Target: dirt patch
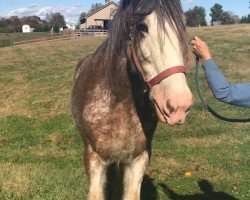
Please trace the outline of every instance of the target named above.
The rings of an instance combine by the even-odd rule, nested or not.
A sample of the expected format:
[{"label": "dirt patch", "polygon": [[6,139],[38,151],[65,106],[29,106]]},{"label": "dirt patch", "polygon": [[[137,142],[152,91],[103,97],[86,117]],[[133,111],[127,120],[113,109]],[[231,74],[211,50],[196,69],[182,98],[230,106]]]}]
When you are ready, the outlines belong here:
[{"label": "dirt patch", "polygon": [[[28,115],[32,113],[29,113],[28,109],[24,108],[21,104],[25,99],[28,93],[28,84],[23,81],[21,77],[17,76],[16,78],[15,76],[15,83],[11,86],[2,86],[3,89],[0,93],[1,98],[0,103],[0,115],[3,116],[12,115],[10,114]],[[1,83],[0,86],[1,88]]]},{"label": "dirt patch", "polygon": [[[177,161],[176,159],[172,158],[166,159],[166,156],[165,156],[158,152],[154,152],[154,157],[153,155],[151,163],[149,166],[148,171],[147,173],[153,176],[157,176],[159,179],[164,180],[165,176],[167,176],[173,173],[177,172],[182,168],[183,164]],[[164,176],[160,176],[163,174],[164,174]]]}]

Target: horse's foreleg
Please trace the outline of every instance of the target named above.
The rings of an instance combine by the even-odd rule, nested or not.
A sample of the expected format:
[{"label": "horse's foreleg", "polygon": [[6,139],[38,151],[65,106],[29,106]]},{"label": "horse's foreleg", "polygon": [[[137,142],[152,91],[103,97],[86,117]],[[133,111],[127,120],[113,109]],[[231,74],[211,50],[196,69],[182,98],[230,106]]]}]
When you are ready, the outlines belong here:
[{"label": "horse's foreleg", "polygon": [[85,166],[89,180],[89,187],[88,200],[105,200],[104,187],[106,179],[106,171],[107,167],[101,160],[97,153],[94,152],[90,146],[89,148],[85,148]]},{"label": "horse's foreleg", "polygon": [[145,151],[145,152],[138,157],[129,165],[125,168],[124,177],[124,193],[123,200],[140,200],[140,196],[141,184],[144,175],[149,162],[149,157],[148,152]]}]

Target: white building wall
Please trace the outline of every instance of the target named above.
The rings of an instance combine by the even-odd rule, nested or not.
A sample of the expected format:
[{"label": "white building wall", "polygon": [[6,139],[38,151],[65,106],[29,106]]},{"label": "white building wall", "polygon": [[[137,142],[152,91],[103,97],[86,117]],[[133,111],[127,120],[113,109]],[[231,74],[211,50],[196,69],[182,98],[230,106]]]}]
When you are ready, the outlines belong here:
[{"label": "white building wall", "polygon": [[27,33],[31,32],[31,29],[29,25],[23,25],[22,27],[22,31],[23,33]]}]

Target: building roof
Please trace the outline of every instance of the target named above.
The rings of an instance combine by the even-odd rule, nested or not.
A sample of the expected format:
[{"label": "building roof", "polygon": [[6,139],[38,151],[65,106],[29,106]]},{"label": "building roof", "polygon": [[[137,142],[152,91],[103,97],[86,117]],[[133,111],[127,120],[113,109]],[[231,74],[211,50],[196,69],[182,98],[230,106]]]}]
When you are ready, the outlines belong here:
[{"label": "building roof", "polygon": [[85,17],[87,18],[95,14],[101,10],[107,7],[112,4],[116,5],[118,8],[118,4],[112,1],[108,2],[110,3],[107,3],[101,7],[101,8],[90,14]]}]

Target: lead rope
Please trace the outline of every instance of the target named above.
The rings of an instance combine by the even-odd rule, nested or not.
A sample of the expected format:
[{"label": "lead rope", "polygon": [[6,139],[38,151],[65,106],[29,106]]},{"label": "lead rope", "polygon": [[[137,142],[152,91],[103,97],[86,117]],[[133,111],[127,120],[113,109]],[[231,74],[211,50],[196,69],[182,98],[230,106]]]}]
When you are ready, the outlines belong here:
[{"label": "lead rope", "polygon": [[207,110],[216,117],[224,121],[231,122],[241,122],[245,123],[246,122],[250,122],[250,118],[241,119],[235,118],[228,118],[221,115],[214,111],[208,104],[206,100],[203,92],[201,88],[200,73],[201,64],[200,63],[200,59],[199,55],[196,55],[196,62],[195,79],[196,87],[198,94],[199,97],[202,103]]}]

